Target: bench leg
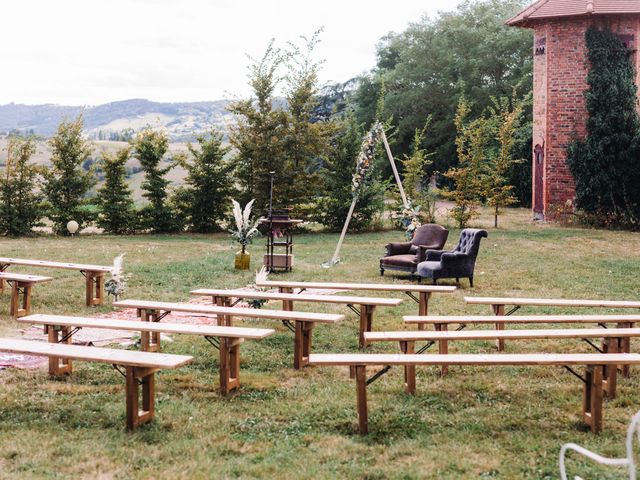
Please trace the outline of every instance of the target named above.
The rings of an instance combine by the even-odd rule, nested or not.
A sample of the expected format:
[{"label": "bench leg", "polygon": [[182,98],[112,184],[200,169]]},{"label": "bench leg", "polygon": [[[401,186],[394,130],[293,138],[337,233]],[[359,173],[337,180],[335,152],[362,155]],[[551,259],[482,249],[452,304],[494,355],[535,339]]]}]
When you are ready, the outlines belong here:
[{"label": "bench leg", "polygon": [[[431,293],[427,292],[419,292],[419,313],[418,311],[419,316],[428,316],[428,305]],[[418,330],[424,330],[426,326],[420,322],[418,325]]]},{"label": "bench leg", "polygon": [[[492,311],[494,315],[499,316],[505,316],[505,305],[495,304],[497,305],[491,305]],[[496,342],[497,349],[501,352],[504,351],[505,343],[504,339],[497,339]],[[496,330],[504,330],[504,323],[496,323]]]},{"label": "bench leg", "polygon": [[32,283],[13,281],[12,285],[10,307],[10,315],[15,318],[18,318],[29,315],[31,311],[31,296],[33,285]]},{"label": "bench leg", "polygon": [[[630,353],[630,341],[631,341],[630,337],[626,337],[619,340],[619,353]],[[623,365],[620,369],[622,373],[623,377],[628,378],[630,377],[630,365]],[[634,324],[627,322],[617,323],[617,328],[633,328]]]},{"label": "bench leg", "polygon": [[[49,356],[49,374],[52,376],[70,375],[72,372],[72,360],[67,358]],[[70,334],[71,327],[62,327],[46,326],[49,343],[60,343],[61,339],[65,338],[64,343],[68,344],[72,344],[72,338]]]},{"label": "bench leg", "polygon": [[598,434],[602,429],[603,388],[603,373],[604,367],[600,365],[591,365],[586,368],[583,401],[583,415],[584,423],[589,426],[591,431]]},{"label": "bench leg", "polygon": [[[144,331],[140,333],[141,351],[158,352],[161,350],[160,332],[146,332]],[[155,322],[159,322],[159,312],[154,310],[144,310],[140,310],[140,317],[141,321]]]},{"label": "bench leg", "polygon": [[[126,407],[127,429],[132,430],[142,424],[150,422],[153,418],[154,414],[154,392],[155,382],[154,373],[142,368],[130,367],[126,367]],[[142,408],[140,408],[139,391],[140,386],[142,390]]]},{"label": "bench leg", "polygon": [[359,433],[364,435],[368,433],[368,418],[367,395],[367,389],[366,366],[362,365],[356,365],[355,369],[357,396],[357,409]]},{"label": "bench leg", "polygon": [[375,310],[375,306],[371,305],[361,305],[360,312],[360,323],[359,342],[359,346],[361,349],[367,347],[367,342],[364,337],[364,332],[372,332],[372,327],[373,315]]},{"label": "bench leg", "polygon": [[312,339],[312,331],[315,325],[315,322],[309,322],[295,321],[295,328],[294,351],[294,369],[301,369],[308,364],[309,356],[311,351]]},{"label": "bench leg", "polygon": [[[4,294],[5,285],[5,281],[2,279],[0,279],[0,294]],[[4,272],[9,266],[8,264],[0,264],[0,272]]]},{"label": "bench leg", "polygon": [[226,395],[233,390],[238,389],[240,385],[240,380],[239,376],[240,368],[240,343],[239,339],[221,338],[220,341],[220,391],[222,395]]},{"label": "bench leg", "polygon": [[84,272],[86,279],[86,305],[91,306],[102,305],[104,301],[104,272]]},{"label": "bench leg", "polygon": [[294,305],[292,300],[283,300],[283,310],[286,311],[293,311],[294,309]]},{"label": "bench leg", "polygon": [[[439,354],[444,355],[448,354],[448,340],[438,340],[439,350]],[[441,324],[437,323],[433,325],[436,331],[448,331],[448,324],[444,323]],[[441,368],[441,375],[445,377],[448,373],[448,366],[444,364]]]},{"label": "bench leg", "polygon": [[[231,307],[231,299],[228,297],[213,296],[213,300],[216,305],[222,307]],[[232,317],[228,315],[217,315],[217,320],[218,326],[232,326]]]},{"label": "bench leg", "polygon": [[[412,395],[414,395],[416,391],[416,369],[415,365],[404,365],[404,385],[405,393]],[[400,348],[403,354],[415,354],[415,341],[400,341]]]},{"label": "bench leg", "polygon": [[[612,399],[616,397],[617,377],[617,373],[619,366],[615,365],[605,365],[603,372],[603,385],[604,393],[608,399]],[[604,354],[611,353],[620,353],[620,344],[621,338],[606,338],[603,342],[602,350]]]}]

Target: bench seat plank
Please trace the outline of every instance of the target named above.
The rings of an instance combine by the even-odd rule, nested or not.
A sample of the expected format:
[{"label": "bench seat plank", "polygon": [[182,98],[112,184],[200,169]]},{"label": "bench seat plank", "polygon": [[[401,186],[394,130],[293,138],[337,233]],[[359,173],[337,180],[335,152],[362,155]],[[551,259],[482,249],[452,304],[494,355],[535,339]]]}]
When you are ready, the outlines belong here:
[{"label": "bench seat plank", "polygon": [[611,328],[607,329],[597,328],[585,328],[583,329],[556,329],[512,330],[473,330],[451,331],[404,331],[382,332],[367,332],[365,336],[368,342],[397,341],[446,340],[483,340],[506,339],[550,339],[573,338],[609,338],[632,337],[640,336],[640,328]]},{"label": "bench seat plank", "polygon": [[53,326],[62,326],[106,329],[184,334],[229,338],[262,339],[276,332],[272,329],[266,329],[235,327],[166,323],[116,320],[106,319],[37,314],[21,318],[17,321],[24,323],[32,323]]},{"label": "bench seat plank", "polygon": [[106,348],[79,346],[66,344],[55,344],[37,341],[31,341],[15,339],[0,338],[0,351],[35,355],[52,356],[58,356],[76,360],[146,368],[165,368],[174,369],[192,362],[192,356],[123,350]]},{"label": "bench seat plank", "polygon": [[440,293],[450,293],[456,290],[456,286],[421,285],[409,284],[353,283],[315,282],[277,281],[266,280],[268,281],[259,281],[255,284],[260,287],[319,289],[348,290],[394,291],[406,292],[407,291],[415,292]]},{"label": "bench seat plank", "polygon": [[364,365],[368,366],[385,365],[432,365],[436,366],[445,365],[491,366],[548,365],[564,366],[577,365],[617,365],[624,364],[635,365],[640,364],[640,354],[619,353],[615,354],[450,354],[446,355],[432,354],[310,354],[309,364],[322,365],[343,366]]},{"label": "bench seat plank", "polygon": [[30,283],[39,283],[51,281],[54,279],[51,277],[41,276],[35,275],[14,273],[10,272],[0,272],[0,280],[21,282]]},{"label": "bench seat plank", "polygon": [[112,271],[112,267],[108,266],[86,264],[70,263],[27,259],[12,258],[6,257],[0,257],[0,265],[15,265],[28,266],[52,268],[76,270],[108,273]]},{"label": "bench seat plank", "polygon": [[190,292],[191,295],[210,296],[219,296],[239,298],[274,300],[326,303],[367,305],[378,306],[387,306],[394,307],[402,304],[402,299],[390,298],[364,297],[329,295],[294,294],[270,292],[260,292],[241,290],[207,289],[198,289]]},{"label": "bench seat plank", "polygon": [[194,313],[223,315],[237,317],[260,318],[299,321],[305,321],[317,323],[335,323],[344,319],[344,315],[319,313],[286,311],[246,308],[224,307],[191,304],[187,303],[181,303],[161,302],[131,299],[113,302],[113,305],[117,307],[166,311],[174,311]]},{"label": "bench seat plank", "polygon": [[481,315],[453,316],[404,316],[403,318],[406,323],[441,324],[448,323],[481,323],[494,324],[501,323],[516,324],[520,323],[524,324],[529,323],[633,323],[640,322],[640,315],[605,314],[603,315],[519,315],[503,316]]},{"label": "bench seat plank", "polygon": [[464,297],[464,301],[468,304],[487,305],[508,305],[531,306],[577,307],[592,307],[615,308],[640,308],[640,301],[604,300],[578,299],[552,299],[530,298],[498,297]]}]

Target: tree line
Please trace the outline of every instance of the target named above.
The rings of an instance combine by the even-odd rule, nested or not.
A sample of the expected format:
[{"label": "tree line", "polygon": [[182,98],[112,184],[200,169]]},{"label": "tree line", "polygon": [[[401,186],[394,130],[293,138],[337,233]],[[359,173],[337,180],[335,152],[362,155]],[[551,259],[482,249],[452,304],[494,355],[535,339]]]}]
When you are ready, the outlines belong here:
[{"label": "tree line", "polygon": [[[271,175],[274,179],[273,197],[275,207],[291,207],[294,214],[336,230],[341,227],[352,199],[352,175],[363,137],[375,120],[383,123],[410,195],[428,218],[434,203],[433,179],[440,183],[460,208],[461,216],[455,220],[465,224],[480,201],[492,205],[497,215],[501,207],[530,197],[530,175],[525,164],[512,159],[530,157],[530,105],[526,100],[531,88],[531,34],[504,26],[503,21],[523,5],[521,0],[464,1],[457,10],[432,19],[424,18],[401,33],[384,37],[379,44],[377,65],[370,73],[341,85],[321,86],[317,76],[322,64],[313,57],[320,33],[280,48],[272,41],[261,58],[251,60],[248,69],[252,98],[235,100],[227,107],[237,120],[230,128],[227,146],[220,132],[213,130],[188,146],[187,154],[169,154],[169,138],[164,131],[147,129],[129,137],[127,146],[114,154],[104,154],[98,162],[88,162],[92,144],[82,135],[82,117],[62,122],[49,142],[52,152],[50,168],[32,165],[29,161],[35,150],[34,140],[12,137],[9,142],[8,162],[1,180],[0,231],[10,235],[27,235],[47,217],[57,234],[65,234],[68,220],[75,220],[83,227],[93,222],[108,232],[119,234],[141,231],[159,233],[184,231],[211,232],[222,230],[232,197],[245,202],[255,198],[256,211],[264,213],[269,202]],[[370,228],[385,208],[385,195],[393,195],[389,163],[383,150],[378,150],[375,164],[359,192],[358,208],[350,226],[358,230]],[[145,205],[136,206],[126,179],[128,161],[132,158],[138,161],[144,178],[141,186]],[[187,171],[183,186],[173,188],[167,174],[179,165]],[[509,146],[501,126],[510,120]],[[98,169],[104,181],[93,195]],[[465,186],[464,178],[477,178]],[[517,111],[517,120],[506,119]],[[461,194],[470,185],[475,190]]]}]

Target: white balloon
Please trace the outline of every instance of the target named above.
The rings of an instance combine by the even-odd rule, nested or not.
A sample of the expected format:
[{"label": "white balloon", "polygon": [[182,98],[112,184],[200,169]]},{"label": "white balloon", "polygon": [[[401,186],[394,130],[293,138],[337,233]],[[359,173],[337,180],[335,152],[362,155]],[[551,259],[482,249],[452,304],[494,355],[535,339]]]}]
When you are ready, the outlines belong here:
[{"label": "white balloon", "polygon": [[72,220],[68,222],[66,226],[69,233],[73,235],[74,234],[78,231],[79,225],[76,221]]}]

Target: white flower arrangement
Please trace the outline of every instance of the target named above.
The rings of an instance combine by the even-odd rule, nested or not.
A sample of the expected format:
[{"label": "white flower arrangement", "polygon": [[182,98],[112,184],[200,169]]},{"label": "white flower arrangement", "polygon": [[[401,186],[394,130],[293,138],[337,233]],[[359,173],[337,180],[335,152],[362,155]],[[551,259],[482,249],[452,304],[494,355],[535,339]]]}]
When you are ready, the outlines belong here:
[{"label": "white flower arrangement", "polygon": [[260,233],[257,228],[259,223],[259,219],[254,222],[250,219],[253,204],[255,199],[249,201],[243,210],[238,202],[232,199],[233,209],[233,214],[237,229],[229,231],[242,247],[242,254],[245,254],[247,245],[252,242],[252,239]]},{"label": "white flower arrangement", "polygon": [[[269,289],[266,287],[259,287],[258,284],[265,282],[268,278],[269,272],[265,266],[262,266],[260,270],[256,272],[256,277],[255,284],[248,286],[253,290],[259,292],[265,292]],[[262,307],[267,301],[266,299],[249,299],[247,303],[248,303],[250,307],[258,309]]]},{"label": "white flower arrangement", "polygon": [[354,197],[358,196],[360,190],[366,179],[368,171],[372,165],[375,155],[375,148],[377,144],[381,139],[384,132],[382,124],[380,122],[376,122],[363,140],[360,153],[357,158],[356,165],[356,170],[352,179],[352,192]]},{"label": "white flower arrangement", "polygon": [[116,302],[122,294],[126,291],[126,276],[123,270],[123,261],[125,254],[121,254],[115,258],[111,272],[111,278],[105,282],[104,288],[108,295],[114,296]]}]

